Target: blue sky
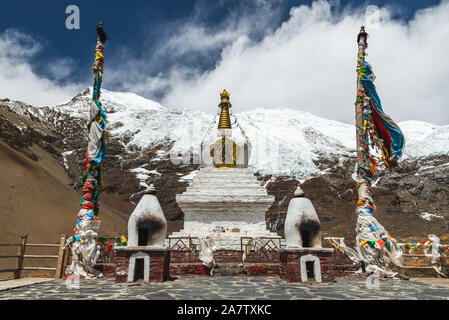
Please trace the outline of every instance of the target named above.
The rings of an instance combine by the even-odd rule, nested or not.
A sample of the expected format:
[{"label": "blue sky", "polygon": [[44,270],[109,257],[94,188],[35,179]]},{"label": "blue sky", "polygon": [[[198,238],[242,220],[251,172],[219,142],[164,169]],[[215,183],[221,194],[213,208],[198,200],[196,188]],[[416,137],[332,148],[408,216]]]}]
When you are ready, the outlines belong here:
[{"label": "blue sky", "polygon": [[[138,1],[64,1],[16,1],[1,1],[0,8],[0,50],[4,48],[2,67],[23,74],[23,83],[30,87],[30,92],[21,92],[19,80],[14,88],[11,80],[0,92],[0,97],[8,97],[39,105],[60,103],[91,84],[91,68],[95,43],[95,27],[101,19],[111,40],[106,44],[104,86],[110,90],[131,91],[167,105],[205,110],[214,109],[218,89],[226,85],[244,110],[260,107],[283,107],[300,109],[327,116],[330,100],[317,107],[312,105],[313,98],[288,98],[288,92],[297,91],[296,96],[304,97],[312,89],[302,88],[309,78],[314,76],[311,71],[302,67],[279,65],[279,59],[287,58],[299,64],[312,64],[314,50],[319,50],[320,43],[314,40],[313,32],[307,31],[310,25],[316,26],[317,34],[325,43],[335,42],[334,47],[328,47],[330,65],[327,70],[341,64],[340,56],[344,55],[353,66],[356,48],[349,48],[349,43],[354,44],[358,25],[364,23],[367,7],[375,5],[380,13],[380,27],[372,29],[373,50],[382,50],[380,56],[373,57],[374,70],[387,71],[388,51],[398,38],[385,40],[381,38],[402,32],[413,42],[407,45],[407,50],[421,42],[413,38],[413,32],[420,35],[442,25],[427,26],[432,19],[416,19],[427,8],[435,8],[431,14],[444,15],[447,10],[447,1],[426,0],[416,1],[340,1],[258,0]],[[279,97],[266,100],[259,99],[264,81],[255,70],[262,69],[272,63],[273,95]],[[80,30],[69,30],[65,28],[66,7],[73,4],[80,8]],[[417,112],[405,113],[409,105],[392,111],[402,116],[400,120],[420,118],[419,105],[412,105]],[[447,103],[447,96],[440,96],[435,92],[421,92],[420,101],[430,97],[437,103]],[[380,83],[388,101],[396,102],[393,97],[392,82]],[[352,103],[354,93],[352,84],[338,103]],[[330,116],[337,120],[351,122],[350,115],[336,112]],[[334,71],[348,73],[347,81],[353,81],[353,67]],[[273,50],[273,56],[265,54],[275,44],[281,48],[285,46],[285,51]],[[297,87],[289,87],[293,76],[288,70],[296,71]],[[424,120],[442,124],[448,121],[426,116]],[[254,83],[253,87],[247,86],[240,91],[242,78],[247,78],[246,83]],[[324,23],[329,30],[330,42],[320,28]],[[297,31],[284,31],[293,25],[299,26]],[[21,51],[18,59],[12,59],[15,50]],[[41,82],[40,86],[33,87],[33,81]],[[339,50],[348,45],[348,52]],[[429,43],[429,53],[435,44]],[[211,86],[209,82],[215,82],[217,87]],[[318,80],[309,83],[317,86]],[[284,67],[285,74],[278,71]],[[250,63],[244,63],[245,59],[250,59]],[[237,72],[248,67],[248,71]],[[229,79],[223,76],[229,72]],[[335,92],[342,92],[342,86]],[[385,73],[384,78],[392,76]],[[318,60],[313,62],[322,65]]]}]

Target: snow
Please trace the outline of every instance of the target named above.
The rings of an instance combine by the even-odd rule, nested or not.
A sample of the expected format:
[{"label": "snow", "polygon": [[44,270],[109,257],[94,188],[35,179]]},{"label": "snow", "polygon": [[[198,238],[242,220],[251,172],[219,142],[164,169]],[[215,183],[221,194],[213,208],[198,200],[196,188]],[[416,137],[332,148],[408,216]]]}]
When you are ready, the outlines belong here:
[{"label": "snow", "polygon": [[147,172],[152,175],[156,175],[161,176],[161,173],[157,172],[157,170],[155,169]]},{"label": "snow", "polygon": [[[300,180],[304,180],[322,173],[316,164],[320,159],[334,157],[339,163],[342,157],[355,157],[355,128],[353,124],[348,124],[322,118],[306,112],[289,109],[259,109],[238,113],[238,105],[231,108],[253,146],[249,166],[255,171],[266,174],[294,176]],[[114,92],[102,89],[101,102],[107,114],[108,134],[115,137],[124,138],[126,148],[142,149],[163,145],[157,154],[157,158],[164,158],[173,153],[199,153],[201,141],[206,145],[216,140],[216,122],[211,126],[212,120],[218,121],[217,113],[218,105],[211,105],[210,113],[176,108],[167,108],[156,102],[128,92]],[[414,159],[432,155],[449,154],[449,125],[439,126],[420,121],[399,122],[407,141],[402,159]],[[52,108],[78,118],[87,119],[92,88],[66,103]],[[137,168],[135,172],[140,177],[141,185],[150,174],[145,168]],[[235,127],[232,138],[238,142],[244,141],[239,129]]]},{"label": "snow", "polygon": [[67,161],[67,157],[72,155],[76,150],[70,150],[72,151],[68,151],[61,153],[61,155],[63,158],[63,162],[64,166],[68,172],[69,169]]},{"label": "snow", "polygon": [[[354,145],[355,137],[355,130],[353,126],[321,118],[305,112],[288,109],[257,109],[252,111],[236,114],[240,124],[244,129],[252,144],[253,148],[252,157],[250,161],[250,166],[257,171],[268,174],[276,174],[296,175],[300,178],[307,178],[311,176],[320,174],[320,170],[316,166],[314,162],[320,159],[320,155],[355,155]],[[334,138],[336,135],[338,140]]]},{"label": "snow", "polygon": [[199,170],[195,170],[186,175],[180,178],[179,181],[192,181],[196,175],[198,171]]},{"label": "snow", "polygon": [[17,121],[21,123],[19,124],[20,123],[15,123],[14,126],[19,129],[19,130],[23,135],[23,130],[28,128],[27,127],[22,121],[21,121],[19,120]]},{"label": "snow", "polygon": [[147,188],[149,187],[146,181],[149,177],[150,179],[150,175],[160,175],[158,176],[162,175],[156,171],[158,170],[148,170],[142,167],[137,168],[131,169],[129,171],[136,174],[136,177],[139,181],[141,186]]},{"label": "snow", "polygon": [[445,217],[438,215],[425,212],[424,212],[422,213],[421,213],[419,217],[425,220],[430,221],[436,218],[441,219]]},{"label": "snow", "polygon": [[439,126],[420,121],[405,121],[398,123],[407,139],[407,140],[403,156],[404,159],[409,159],[420,158],[430,156],[443,155],[449,155],[449,125]]}]

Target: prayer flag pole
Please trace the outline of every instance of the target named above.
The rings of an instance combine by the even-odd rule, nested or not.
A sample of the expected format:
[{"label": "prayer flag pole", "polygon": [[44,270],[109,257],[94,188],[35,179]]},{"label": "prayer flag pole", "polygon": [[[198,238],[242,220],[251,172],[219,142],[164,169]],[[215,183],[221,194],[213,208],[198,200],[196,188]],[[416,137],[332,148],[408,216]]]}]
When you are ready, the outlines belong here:
[{"label": "prayer flag pole", "polygon": [[101,276],[101,272],[93,268],[100,254],[100,248],[96,241],[100,225],[100,220],[98,217],[100,204],[98,198],[99,193],[101,186],[101,162],[106,154],[106,145],[104,139],[104,132],[106,124],[106,115],[99,100],[100,98],[100,91],[103,74],[104,53],[104,45],[108,38],[103,28],[102,22],[100,22],[97,28],[97,44],[95,50],[95,60],[93,68],[93,86],[92,101],[90,106],[90,110],[88,128],[88,142],[84,167],[85,167],[84,175],[82,179],[83,189],[83,196],[80,202],[81,208],[78,214],[76,226],[72,234],[72,241],[71,245],[72,253],[72,263],[68,268],[67,273],[73,273],[86,278]]},{"label": "prayer flag pole", "polygon": [[[397,166],[397,160],[400,156],[405,143],[404,137],[400,129],[383,110],[373,82],[375,78],[370,65],[365,61],[366,54],[365,50],[368,46],[367,39],[368,35],[363,25],[357,37],[358,50],[357,69],[357,93],[355,107],[357,162],[357,170],[358,200],[356,210],[358,216],[356,230],[356,249],[362,264],[363,271],[367,273],[379,271],[389,276],[394,276],[398,274],[391,271],[388,266],[390,262],[398,266],[402,265],[401,257],[402,253],[395,240],[376,219],[374,215],[376,208],[372,195],[371,182],[375,179],[379,162],[383,162],[389,170]],[[371,154],[371,148],[382,152],[381,158]]]}]

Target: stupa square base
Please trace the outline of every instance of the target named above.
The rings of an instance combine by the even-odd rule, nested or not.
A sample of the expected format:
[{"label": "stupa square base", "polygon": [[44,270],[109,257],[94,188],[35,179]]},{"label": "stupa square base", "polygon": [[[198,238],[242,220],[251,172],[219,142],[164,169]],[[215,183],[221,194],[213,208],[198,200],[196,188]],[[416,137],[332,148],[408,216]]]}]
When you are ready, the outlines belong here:
[{"label": "stupa square base", "polygon": [[[213,257],[216,264],[212,276],[280,276],[280,270],[279,256],[277,251],[269,251],[270,258],[269,261],[261,261],[261,252],[249,252],[243,261],[243,251],[239,250],[216,250]],[[211,276],[210,269],[203,265],[199,258],[197,251],[194,256],[191,252],[171,250],[170,275],[175,276]]]},{"label": "stupa square base", "polygon": [[182,229],[168,237],[172,239],[189,237],[194,238],[202,238],[211,237],[217,250],[241,250],[241,237],[249,237],[258,238],[262,237],[281,238],[276,234],[266,229],[266,218],[265,214],[275,200],[274,195],[268,195],[265,188],[250,169],[244,168],[217,168],[203,167],[197,173],[184,193],[176,195],[176,200],[184,214],[184,224]]},{"label": "stupa square base", "polygon": [[116,255],[115,260],[116,264],[115,271],[115,282],[120,283],[133,282],[138,280],[142,280],[145,282],[162,282],[167,280],[169,276],[170,256],[170,249],[167,247],[132,246],[131,246],[130,246],[116,248]]},{"label": "stupa square base", "polygon": [[334,277],[333,256],[334,249],[330,248],[291,248],[286,248],[278,249],[280,260],[280,278],[290,282],[305,282],[309,281],[322,282],[334,282]]}]

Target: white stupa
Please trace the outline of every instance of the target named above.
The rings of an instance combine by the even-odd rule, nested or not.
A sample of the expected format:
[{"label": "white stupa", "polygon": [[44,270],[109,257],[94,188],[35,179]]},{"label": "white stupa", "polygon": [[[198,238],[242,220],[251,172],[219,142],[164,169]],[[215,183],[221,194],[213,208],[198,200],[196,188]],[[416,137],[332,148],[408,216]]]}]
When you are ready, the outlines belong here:
[{"label": "white stupa", "polygon": [[202,166],[185,192],[176,197],[177,202],[184,213],[184,227],[181,231],[173,233],[169,238],[186,237],[211,237],[217,249],[237,250],[241,248],[241,237],[263,237],[280,238],[277,234],[267,230],[265,214],[274,201],[274,196],[268,194],[251,170],[247,168],[251,150],[251,144],[247,138],[239,145],[231,139],[232,130],[229,112],[231,105],[229,101],[229,95],[225,89],[221,95],[221,101],[219,105],[221,109],[218,131],[218,139],[210,145],[206,153],[202,155]]}]

